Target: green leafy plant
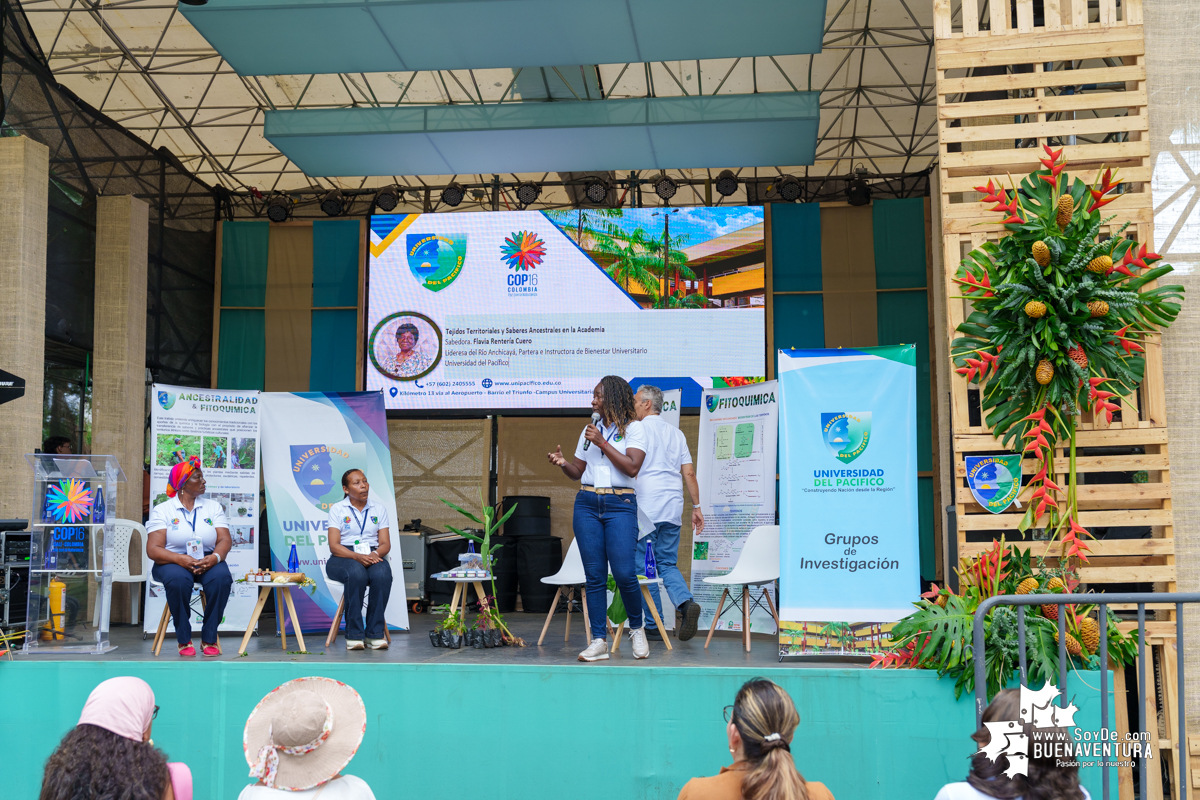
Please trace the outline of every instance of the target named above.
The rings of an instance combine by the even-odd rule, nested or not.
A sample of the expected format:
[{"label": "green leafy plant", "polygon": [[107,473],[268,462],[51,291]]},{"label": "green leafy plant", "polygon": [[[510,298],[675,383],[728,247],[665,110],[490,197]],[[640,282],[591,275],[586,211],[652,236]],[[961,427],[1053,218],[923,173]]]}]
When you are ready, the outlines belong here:
[{"label": "green leafy plant", "polygon": [[[975,691],[973,628],[977,610],[982,601],[996,595],[1067,593],[1079,584],[1062,568],[1046,568],[1040,558],[1035,564],[1028,549],[1023,551],[1001,539],[992,548],[971,559],[963,558],[958,569],[961,595],[935,585],[914,604],[917,610],[892,626],[889,651],[874,657],[871,667],[931,669],[954,680],[955,696]],[[1014,681],[1020,658],[1018,614],[1024,613],[1028,686],[1035,687],[1058,680],[1058,642],[1057,613],[1065,613],[1067,634],[1080,645],[1078,655],[1068,651],[1068,669],[1099,669],[1098,638],[1093,643],[1087,633],[1099,634],[1099,623],[1091,617],[1096,605],[1074,605],[1019,608],[1001,604],[993,608],[984,619],[986,681],[989,699]],[[1121,665],[1132,663],[1136,655],[1136,642],[1118,630],[1116,617],[1109,611],[1105,629],[1110,663]]]},{"label": "green leafy plant", "polygon": [[447,616],[436,625],[436,630],[459,634],[465,633],[466,627],[460,612],[456,610],[452,612],[448,612],[448,606],[442,606],[441,609],[447,610]]},{"label": "green leafy plant", "polygon": [[[483,535],[479,536],[451,526],[446,526],[453,532],[480,545],[480,554],[483,565],[488,571],[492,591],[491,598],[496,596],[494,569],[495,553],[504,545],[492,543],[492,537],[517,509],[517,503],[501,515],[498,507],[483,505],[479,516],[443,498],[439,498],[443,503],[468,519],[482,526]],[[486,626],[502,630],[506,642],[515,646],[525,646],[524,640],[511,633],[498,609],[488,598],[480,598],[481,616],[487,619]]]},{"label": "green leafy plant", "polygon": [[[1100,210],[1118,197],[1114,171],[1101,168],[1092,187],[1066,175],[1062,150],[1045,147],[1044,167],[1024,177],[1017,188],[1009,178],[1010,192],[993,181],[976,188],[1003,218],[1008,235],[973,250],[960,264],[955,279],[974,309],[957,330],[964,335],[952,342],[951,357],[958,373],[980,386],[982,412],[996,439],[1037,459],[1041,468],[1029,483],[1029,506],[1019,529],[1038,528],[1044,516],[1051,540],[1062,539],[1064,558],[1087,561],[1089,531],[1079,524],[1076,469],[1076,419],[1085,410],[1110,422],[1122,399],[1135,391],[1144,378],[1146,346],[1178,317],[1184,292],[1182,285],[1152,285],[1174,269],[1157,254],[1123,235],[1129,222],[1102,239],[1099,230],[1114,218],[1102,218]],[[1071,443],[1066,481],[1056,480],[1053,455],[1058,441]]]}]

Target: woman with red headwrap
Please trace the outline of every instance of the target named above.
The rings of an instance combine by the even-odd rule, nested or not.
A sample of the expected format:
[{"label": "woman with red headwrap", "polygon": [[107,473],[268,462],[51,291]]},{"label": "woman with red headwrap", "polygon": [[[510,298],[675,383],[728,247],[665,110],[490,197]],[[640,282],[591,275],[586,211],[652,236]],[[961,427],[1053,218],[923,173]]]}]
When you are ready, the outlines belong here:
[{"label": "woman with red headwrap", "polygon": [[205,656],[219,656],[217,644],[218,626],[224,612],[232,586],[232,577],[225,560],[233,544],[223,507],[218,501],[204,497],[206,484],[198,457],[193,456],[171,468],[166,489],[169,500],[154,507],[147,523],[147,555],[156,563],[151,572],[153,579],[163,584],[172,615],[181,656],[196,656],[196,650],[191,641],[190,601],[195,583],[199,583],[207,598],[202,633],[202,651]]}]

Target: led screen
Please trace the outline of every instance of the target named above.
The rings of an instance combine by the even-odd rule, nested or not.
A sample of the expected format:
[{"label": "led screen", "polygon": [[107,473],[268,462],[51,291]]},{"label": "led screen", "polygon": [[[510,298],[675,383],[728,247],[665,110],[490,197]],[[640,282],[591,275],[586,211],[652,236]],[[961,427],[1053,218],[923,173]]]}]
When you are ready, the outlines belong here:
[{"label": "led screen", "polygon": [[684,405],[698,405],[700,387],[734,385],[764,375],[765,343],[763,209],[755,207],[707,207],[703,208],[477,212],[373,216],[370,227],[369,297],[367,310],[366,387],[383,391],[390,409],[433,411],[462,409],[585,408],[600,376],[615,373],[633,382],[683,389]]}]

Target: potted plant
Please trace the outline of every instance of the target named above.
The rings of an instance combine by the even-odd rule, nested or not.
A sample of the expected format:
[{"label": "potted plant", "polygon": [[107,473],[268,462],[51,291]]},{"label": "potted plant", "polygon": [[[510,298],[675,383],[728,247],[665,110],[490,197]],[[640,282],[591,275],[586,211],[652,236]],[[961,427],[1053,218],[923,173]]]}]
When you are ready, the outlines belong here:
[{"label": "potted plant", "polygon": [[440,621],[430,636],[434,646],[440,646],[455,649],[461,648],[465,628],[459,611],[456,610],[447,614],[446,618]]},{"label": "potted plant", "polygon": [[[495,553],[504,545],[492,543],[492,536],[517,509],[515,503],[504,515],[499,515],[497,507],[483,506],[481,510],[482,518],[444,499],[438,498],[446,505],[478,525],[482,526],[482,537],[451,526],[446,526],[453,532],[479,544],[482,563],[489,573],[488,579],[491,584],[491,597],[494,598],[496,593],[494,574]],[[503,643],[518,646],[525,646],[524,640],[512,634],[498,609],[485,598],[480,598],[480,614],[487,619],[486,628],[500,631]]]}]

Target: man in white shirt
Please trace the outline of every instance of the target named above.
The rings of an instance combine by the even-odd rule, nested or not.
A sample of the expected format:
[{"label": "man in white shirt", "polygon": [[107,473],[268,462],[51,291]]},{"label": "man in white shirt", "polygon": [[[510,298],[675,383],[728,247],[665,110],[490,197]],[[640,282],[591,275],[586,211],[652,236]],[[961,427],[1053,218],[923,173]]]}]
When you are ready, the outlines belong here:
[{"label": "man in white shirt", "polygon": [[[635,411],[643,426],[646,443],[646,456],[636,482],[636,494],[639,511],[654,528],[637,542],[635,560],[639,574],[645,574],[646,544],[651,541],[658,572],[680,619],[678,639],[686,641],[695,635],[701,610],[677,566],[683,504],[682,483],[686,482],[693,506],[692,515],[693,532],[701,532],[704,526],[697,479],[684,434],[660,418],[664,395],[658,387],[643,385],[635,395]],[[661,638],[654,625],[652,615],[646,614],[647,636]],[[651,584],[650,591],[661,615],[661,603],[657,584]]]}]

